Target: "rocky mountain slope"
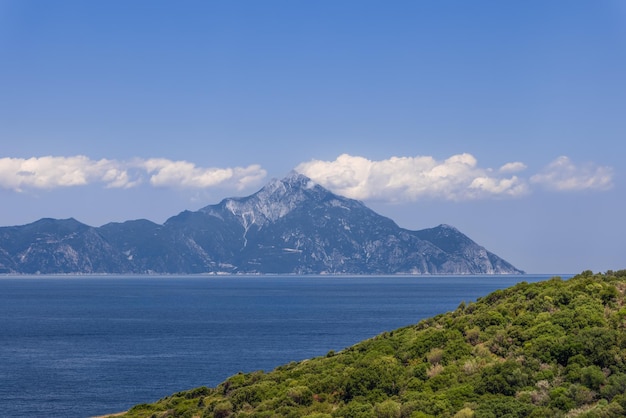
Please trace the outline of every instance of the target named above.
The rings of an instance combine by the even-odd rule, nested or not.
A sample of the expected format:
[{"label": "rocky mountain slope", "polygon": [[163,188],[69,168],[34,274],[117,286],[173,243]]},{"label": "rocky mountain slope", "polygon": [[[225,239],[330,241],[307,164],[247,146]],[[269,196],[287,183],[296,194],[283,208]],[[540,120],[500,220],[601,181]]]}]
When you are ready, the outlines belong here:
[{"label": "rocky mountain slope", "polygon": [[281,180],[273,180],[252,196],[227,199],[194,212],[185,211],[169,219],[162,225],[145,220],[110,223],[98,228],[87,226],[73,219],[61,220],[43,219],[28,225],[0,228],[0,273],[52,274],[67,273],[157,273],[178,274],[201,273],[386,274],[518,274],[522,272],[476,243],[453,227],[446,225],[419,231],[411,231],[399,227],[391,220],[376,213],[358,201],[336,195],[300,174],[293,173]]}]

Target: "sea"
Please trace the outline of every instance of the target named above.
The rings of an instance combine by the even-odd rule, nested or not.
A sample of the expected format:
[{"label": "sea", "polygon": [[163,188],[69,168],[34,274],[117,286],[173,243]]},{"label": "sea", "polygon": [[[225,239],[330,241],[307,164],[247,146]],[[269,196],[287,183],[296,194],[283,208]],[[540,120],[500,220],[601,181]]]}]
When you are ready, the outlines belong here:
[{"label": "sea", "polygon": [[331,350],[338,351],[383,332],[416,323],[423,319],[455,309],[462,302],[470,302],[495,290],[508,287],[522,281],[533,282],[547,279],[553,275],[465,276],[4,276],[0,277],[0,415],[10,417],[87,417],[123,411],[136,404],[152,402],[176,392],[200,386],[213,387],[237,372],[268,371],[282,364],[327,354]]}]

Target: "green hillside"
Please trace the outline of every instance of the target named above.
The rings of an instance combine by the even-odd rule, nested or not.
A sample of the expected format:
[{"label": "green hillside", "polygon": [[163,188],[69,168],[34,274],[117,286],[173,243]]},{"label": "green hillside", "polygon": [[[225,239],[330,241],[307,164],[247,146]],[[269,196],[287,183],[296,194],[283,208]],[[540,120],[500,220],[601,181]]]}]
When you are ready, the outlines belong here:
[{"label": "green hillside", "polygon": [[338,353],[330,352],[325,356],[282,366],[268,373],[258,372],[234,375],[215,388],[199,388],[174,394],[155,403],[138,405],[126,412],[125,417],[490,417],[611,417],[626,416],[626,270],[597,274],[587,271],[568,280],[557,278],[534,284],[521,283],[511,288],[498,291],[469,304],[462,303],[456,310],[367,340]]}]

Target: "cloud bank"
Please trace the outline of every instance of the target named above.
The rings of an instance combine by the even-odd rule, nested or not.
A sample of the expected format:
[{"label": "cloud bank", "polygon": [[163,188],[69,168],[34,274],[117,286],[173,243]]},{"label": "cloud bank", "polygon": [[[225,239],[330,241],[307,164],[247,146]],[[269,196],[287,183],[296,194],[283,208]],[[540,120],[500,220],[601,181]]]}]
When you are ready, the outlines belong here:
[{"label": "cloud bank", "polygon": [[63,187],[82,186],[95,183],[102,183],[108,188],[131,188],[147,182],[155,187],[189,188],[207,188],[220,186],[233,187],[240,189],[259,183],[268,174],[258,165],[230,168],[205,168],[186,161],[174,161],[166,159],[136,159],[129,162],[105,159],[95,160],[80,155],[67,157],[48,156],[25,159],[19,158],[0,158],[0,187],[20,192],[29,189],[51,189]]},{"label": "cloud bank", "polygon": [[360,200],[401,201],[413,201],[424,198],[435,198],[455,201],[499,197],[518,197],[530,193],[532,184],[537,184],[551,190],[563,191],[594,190],[605,190],[612,187],[612,170],[608,167],[600,167],[589,165],[579,167],[575,165],[566,157],[559,157],[541,172],[527,179],[514,174],[526,170],[527,166],[521,162],[509,162],[496,169],[480,167],[475,157],[470,154],[465,153],[452,156],[444,160],[438,160],[429,156],[405,157],[394,157],[384,160],[374,161],[361,157],[344,154],[333,161],[314,160],[300,164],[295,170],[337,193]]},{"label": "cloud bank", "polygon": [[[520,161],[508,162],[496,169],[480,167],[473,154],[456,154],[442,161],[429,156],[400,157],[378,160],[344,154],[332,161],[314,160],[297,165],[296,170],[336,193],[356,199],[394,202],[413,201],[428,198],[456,201],[490,198],[517,197],[529,194],[534,186],[551,191],[570,192],[589,190],[607,190],[612,187],[613,169],[608,167],[591,164],[576,165],[567,157],[561,156],[534,175],[524,176],[527,166]],[[176,161],[160,158],[123,161],[105,159],[95,160],[80,155],[67,157],[0,158],[0,188],[21,192],[32,189],[50,189],[100,184],[107,188],[132,188],[144,184],[156,187],[184,189],[205,189],[219,187],[241,190],[261,184],[268,173],[259,165],[228,168],[200,167],[188,161]]]}]

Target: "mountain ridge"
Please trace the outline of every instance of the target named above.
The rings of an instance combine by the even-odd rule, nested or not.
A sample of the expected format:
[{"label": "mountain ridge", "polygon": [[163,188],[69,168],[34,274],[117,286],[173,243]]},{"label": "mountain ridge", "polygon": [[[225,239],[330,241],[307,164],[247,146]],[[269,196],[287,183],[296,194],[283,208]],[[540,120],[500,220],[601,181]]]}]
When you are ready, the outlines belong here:
[{"label": "mountain ridge", "polygon": [[335,194],[303,175],[293,172],[281,180],[275,179],[250,196],[225,198],[217,204],[205,206],[197,211],[184,211],[166,220],[162,225],[144,219],[108,223],[100,227],[90,227],[72,218],[61,220],[44,218],[27,225],[0,228],[0,273],[52,274],[69,273],[197,274],[202,273],[225,274],[519,274],[524,273],[478,244],[452,226],[442,224],[436,227],[417,231],[400,228],[394,221],[375,212],[359,201]]}]

